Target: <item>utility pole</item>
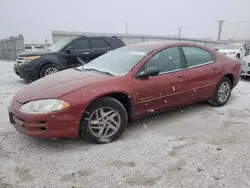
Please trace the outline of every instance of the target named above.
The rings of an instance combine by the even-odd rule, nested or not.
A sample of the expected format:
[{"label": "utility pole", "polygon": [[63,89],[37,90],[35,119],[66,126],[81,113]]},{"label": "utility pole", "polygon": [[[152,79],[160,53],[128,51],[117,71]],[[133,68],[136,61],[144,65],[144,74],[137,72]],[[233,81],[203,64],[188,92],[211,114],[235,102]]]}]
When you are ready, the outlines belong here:
[{"label": "utility pole", "polygon": [[222,26],[225,21],[226,20],[219,20],[218,22],[219,24],[218,29],[219,27],[218,34],[218,40],[217,38],[218,42],[221,38],[222,28]]},{"label": "utility pole", "polygon": [[179,27],[179,32],[178,37],[180,38],[181,37],[181,33],[182,27]]},{"label": "utility pole", "polygon": [[126,21],[126,35],[128,34],[128,27],[127,26],[128,26]]}]

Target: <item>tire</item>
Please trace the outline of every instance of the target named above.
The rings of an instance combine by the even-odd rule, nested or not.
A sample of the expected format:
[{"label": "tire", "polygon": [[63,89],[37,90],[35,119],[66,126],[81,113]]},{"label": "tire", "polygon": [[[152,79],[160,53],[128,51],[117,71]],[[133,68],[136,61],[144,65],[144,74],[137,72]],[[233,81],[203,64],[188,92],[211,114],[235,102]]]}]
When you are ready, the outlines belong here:
[{"label": "tire", "polygon": [[[208,102],[214,106],[219,107],[225,105],[229,99],[231,95],[232,85],[232,84],[229,78],[227,77],[225,77],[220,80],[221,81],[217,84],[214,94],[213,99]],[[227,95],[228,96],[224,99],[226,100],[221,100],[219,94],[219,92],[221,88],[222,87],[227,85],[229,88]]]},{"label": "tire", "polygon": [[59,68],[52,64],[48,64],[43,67],[42,68],[40,71],[39,75],[40,77],[41,78],[46,76],[50,74],[45,73],[50,69],[52,70],[53,69],[57,71],[53,73],[55,73],[59,71]]},{"label": "tire", "polygon": [[241,75],[241,77],[240,75],[241,79],[248,79],[249,77],[250,76],[245,76]]},{"label": "tire", "polygon": [[237,54],[236,56],[239,60],[240,58],[240,54]]},{"label": "tire", "polygon": [[[128,122],[128,115],[126,110],[124,106],[117,100],[111,97],[105,97],[95,101],[91,104],[90,105],[83,114],[80,125],[80,131],[86,141],[102,144],[114,141],[116,139],[120,136],[121,136],[127,126]],[[106,113],[106,114],[110,113],[110,114],[106,116],[101,116],[101,111]],[[91,122],[95,122],[91,127]],[[114,121],[116,121],[116,126],[115,126]],[[108,119],[104,120],[106,119],[103,117],[107,117]],[[116,127],[117,131],[113,129]],[[107,132],[106,137],[104,134]],[[109,127],[111,126],[112,128]]]}]

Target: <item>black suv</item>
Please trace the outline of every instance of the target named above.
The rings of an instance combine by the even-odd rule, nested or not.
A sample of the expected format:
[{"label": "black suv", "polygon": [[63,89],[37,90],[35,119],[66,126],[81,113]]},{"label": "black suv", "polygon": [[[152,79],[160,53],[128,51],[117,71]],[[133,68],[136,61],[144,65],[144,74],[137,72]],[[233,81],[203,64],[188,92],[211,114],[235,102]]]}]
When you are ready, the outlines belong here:
[{"label": "black suv", "polygon": [[14,70],[17,75],[23,79],[30,81],[33,81],[50,74],[55,73],[62,70],[74,67],[80,66],[100,56],[109,51],[126,45],[118,37],[90,37],[82,36],[77,38],[68,38],[64,40],[59,41],[48,48],[44,51],[24,52],[18,55],[18,59],[14,66]]}]

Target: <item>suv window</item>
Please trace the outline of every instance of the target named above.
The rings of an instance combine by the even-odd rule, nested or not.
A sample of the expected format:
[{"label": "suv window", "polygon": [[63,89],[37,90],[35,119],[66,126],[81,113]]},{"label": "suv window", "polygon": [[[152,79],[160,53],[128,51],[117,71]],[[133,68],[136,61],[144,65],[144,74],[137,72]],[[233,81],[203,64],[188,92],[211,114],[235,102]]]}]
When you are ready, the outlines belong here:
[{"label": "suv window", "polygon": [[145,68],[152,67],[156,67],[160,72],[161,73],[169,72],[181,69],[182,68],[181,64],[181,60],[179,51],[177,47],[170,47],[163,50],[156,54],[147,61],[144,67]]},{"label": "suv window", "polygon": [[92,48],[105,48],[109,47],[109,46],[104,39],[90,39],[91,44]]},{"label": "suv window", "polygon": [[186,47],[182,47],[184,54],[186,58],[187,63],[187,67],[192,67],[208,63],[213,61],[213,57],[211,53],[207,51],[197,47],[185,46]]},{"label": "suv window", "polygon": [[89,43],[87,39],[77,39],[79,40],[75,40],[70,46],[71,47],[74,49],[89,49],[90,48]]},{"label": "suv window", "polygon": [[114,38],[108,37],[105,39],[109,44],[110,45],[113,47],[121,47],[126,45],[122,42],[122,40],[118,38]]}]

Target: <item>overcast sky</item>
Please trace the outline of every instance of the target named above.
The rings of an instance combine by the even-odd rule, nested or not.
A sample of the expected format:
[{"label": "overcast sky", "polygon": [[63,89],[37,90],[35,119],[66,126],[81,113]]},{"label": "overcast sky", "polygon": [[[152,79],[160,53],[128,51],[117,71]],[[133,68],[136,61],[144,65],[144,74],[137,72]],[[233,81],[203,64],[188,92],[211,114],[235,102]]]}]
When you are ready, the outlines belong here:
[{"label": "overcast sky", "polygon": [[190,37],[205,38],[209,37],[215,39],[217,35],[218,27],[217,21],[223,19],[228,20],[225,22],[222,39],[233,38],[250,38],[250,0],[90,0],[0,0],[0,39],[11,36],[15,36],[19,34],[23,34],[26,43],[44,43],[45,38],[52,42],[52,30],[82,31],[85,32],[102,32],[125,33],[125,23],[128,22],[128,33],[141,34],[168,35],[177,35],[179,26],[183,27],[181,36]]}]

